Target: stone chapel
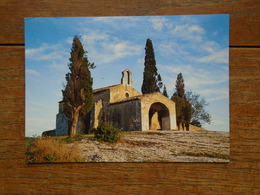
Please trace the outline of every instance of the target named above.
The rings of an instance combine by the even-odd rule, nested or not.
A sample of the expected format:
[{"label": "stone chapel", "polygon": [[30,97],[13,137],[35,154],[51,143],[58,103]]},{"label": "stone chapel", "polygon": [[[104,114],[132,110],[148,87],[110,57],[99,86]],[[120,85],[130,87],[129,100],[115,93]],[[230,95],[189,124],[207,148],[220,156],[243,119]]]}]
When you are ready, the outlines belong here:
[{"label": "stone chapel", "polygon": [[[163,95],[159,92],[155,92],[143,95],[133,88],[132,72],[127,69],[122,72],[121,84],[114,85],[93,90],[94,100],[94,105],[91,111],[85,116],[80,119],[77,128],[77,132],[80,133],[85,134],[96,128],[101,124],[105,122],[111,126],[119,129],[123,131],[134,131],[157,130],[176,130],[176,111],[174,102]],[[68,135],[69,129],[68,119],[63,111],[63,104],[62,100],[59,104],[59,112],[56,117],[56,126],[55,135],[57,136]]]}]

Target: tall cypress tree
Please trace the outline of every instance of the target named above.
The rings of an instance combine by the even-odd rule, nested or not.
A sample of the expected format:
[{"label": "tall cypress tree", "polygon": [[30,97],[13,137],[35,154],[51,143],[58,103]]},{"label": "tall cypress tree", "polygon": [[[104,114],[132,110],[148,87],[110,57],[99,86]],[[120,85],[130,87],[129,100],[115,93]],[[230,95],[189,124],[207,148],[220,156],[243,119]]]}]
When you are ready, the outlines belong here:
[{"label": "tall cypress tree", "polygon": [[184,87],[185,87],[184,83],[184,79],[183,78],[182,73],[179,73],[177,76],[176,85],[175,83],[176,94],[177,96],[183,99],[185,98],[185,92]]},{"label": "tall cypress tree", "polygon": [[153,92],[160,91],[160,87],[158,86],[158,82],[160,83],[161,81],[160,76],[158,76],[155,57],[153,46],[151,39],[148,38],[146,41],[145,54],[144,70],[143,75],[143,82],[141,90],[143,94],[145,94]]},{"label": "tall cypress tree", "polygon": [[181,126],[182,127],[184,131],[184,127],[186,127],[186,130],[189,130],[189,125],[191,120],[192,114],[192,112],[191,103],[188,102],[185,96],[185,91],[184,87],[185,87],[183,78],[182,73],[177,74],[177,78],[175,86],[175,92],[171,98],[176,104],[176,120],[178,128],[179,131]]},{"label": "tall cypress tree", "polygon": [[64,107],[64,111],[71,125],[69,133],[70,137],[74,137],[76,134],[76,129],[79,117],[84,115],[88,113],[91,109],[93,105],[93,95],[92,88],[93,80],[89,69],[94,67],[94,63],[90,63],[87,57],[87,53],[84,49],[82,44],[79,38],[76,35],[73,40],[71,52],[70,63],[68,66],[70,71],[66,75],[66,79],[67,83],[66,84],[64,90],[62,90],[63,95]]}]

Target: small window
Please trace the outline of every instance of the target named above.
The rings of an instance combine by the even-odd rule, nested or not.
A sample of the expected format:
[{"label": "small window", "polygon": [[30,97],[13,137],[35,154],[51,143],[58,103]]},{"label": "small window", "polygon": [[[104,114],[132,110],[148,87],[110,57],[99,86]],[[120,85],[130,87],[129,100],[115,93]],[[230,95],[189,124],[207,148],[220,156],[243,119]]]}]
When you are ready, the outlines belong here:
[{"label": "small window", "polygon": [[129,98],[129,93],[125,93],[126,98]]}]

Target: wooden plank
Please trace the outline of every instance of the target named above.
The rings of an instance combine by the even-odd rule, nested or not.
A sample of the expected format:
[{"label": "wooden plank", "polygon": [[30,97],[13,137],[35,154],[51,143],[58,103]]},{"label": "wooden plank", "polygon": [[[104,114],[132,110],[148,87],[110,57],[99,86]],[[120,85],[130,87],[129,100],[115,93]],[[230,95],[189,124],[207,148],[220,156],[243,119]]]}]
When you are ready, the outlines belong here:
[{"label": "wooden plank", "polygon": [[24,47],[0,47],[0,122],[1,126],[0,133],[0,194],[10,194],[14,193],[25,194],[103,194],[204,194],[234,194],[258,194],[260,181],[259,177],[260,165],[259,144],[260,146],[259,121],[259,82],[260,78],[259,69],[259,49],[230,48],[230,92],[231,162],[226,164],[208,163],[91,163],[25,164],[24,129],[24,107],[24,89]]},{"label": "wooden plank", "polygon": [[236,49],[230,49],[230,118],[230,125],[231,133],[230,137],[231,159],[241,161],[254,161],[259,162],[260,160],[259,150],[260,130],[260,116],[259,107],[260,101],[259,97],[260,93],[260,78],[259,53],[260,49],[248,49],[244,48]]},{"label": "wooden plank", "polygon": [[1,111],[0,114],[0,125],[1,123],[0,139],[20,139],[24,137],[25,105],[25,77],[24,54],[24,47],[0,47],[0,95],[1,93],[0,104]]},{"label": "wooden plank", "polygon": [[[129,163],[123,167],[118,163],[102,163],[99,165],[83,164],[78,165],[70,164],[60,164],[56,165],[50,164],[41,165],[30,167],[31,166],[12,169],[6,169],[1,180],[1,185],[10,192],[14,192],[19,189],[19,193],[39,193],[43,188],[48,189],[50,193],[57,194],[62,192],[66,194],[68,189],[74,194],[86,191],[91,194],[109,193],[109,191],[105,192],[105,190],[111,190],[112,194],[124,193],[133,195],[132,190],[140,194],[158,194],[167,193],[163,190],[165,186],[171,191],[177,191],[187,194],[209,194],[214,187],[214,194],[220,194],[224,191],[228,193],[236,192],[241,193],[256,192],[257,183],[252,179],[257,177],[258,170],[254,168],[246,169],[241,168],[237,169],[233,169],[227,164],[198,164],[188,163],[184,164],[180,163],[169,166],[169,162],[158,167],[156,163],[146,163],[141,166],[132,166],[128,167]],[[10,183],[17,187],[15,190]],[[16,174],[14,175],[14,170]]]},{"label": "wooden plank", "polygon": [[225,0],[221,1],[213,0],[188,0],[184,1],[174,0],[154,0],[150,1],[144,0],[125,0],[121,1],[113,0],[96,0],[90,1],[80,0],[76,1],[56,0],[39,0],[37,1],[23,0],[0,1],[0,19],[0,44],[24,44],[24,17],[64,17],[87,16],[119,16],[142,15],[175,15],[208,14],[230,14],[230,44],[235,46],[239,45],[246,46],[259,46],[260,42],[260,7],[256,0]]}]

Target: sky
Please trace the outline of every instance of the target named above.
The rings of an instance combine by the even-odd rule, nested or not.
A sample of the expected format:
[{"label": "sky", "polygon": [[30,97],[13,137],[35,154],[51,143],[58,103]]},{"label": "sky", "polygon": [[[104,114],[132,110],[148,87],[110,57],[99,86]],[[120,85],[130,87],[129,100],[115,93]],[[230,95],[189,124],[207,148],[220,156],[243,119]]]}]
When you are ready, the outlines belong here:
[{"label": "sky", "polygon": [[212,117],[212,124],[203,124],[204,128],[217,131],[229,131],[229,15],[220,15],[149,16],[117,17],[86,17],[54,18],[25,18],[25,49],[26,83],[26,136],[39,136],[43,131],[55,129],[56,115],[58,111],[58,102],[62,100],[62,90],[65,83],[65,74],[69,71],[68,67],[73,37],[79,36],[83,44],[90,62],[94,62],[96,68],[91,71],[93,79],[93,89],[120,84],[122,70],[129,69],[132,73],[133,85],[140,93],[143,79],[145,49],[145,44],[148,37],[152,40],[158,72],[161,76],[170,98],[174,92],[177,75],[182,72],[186,91],[191,91],[205,98],[209,105],[205,107]]}]

